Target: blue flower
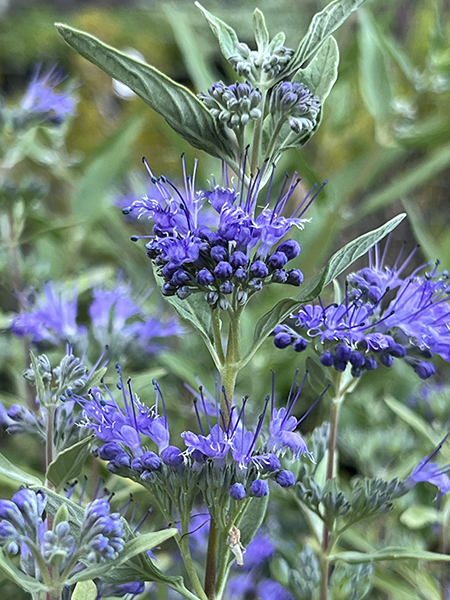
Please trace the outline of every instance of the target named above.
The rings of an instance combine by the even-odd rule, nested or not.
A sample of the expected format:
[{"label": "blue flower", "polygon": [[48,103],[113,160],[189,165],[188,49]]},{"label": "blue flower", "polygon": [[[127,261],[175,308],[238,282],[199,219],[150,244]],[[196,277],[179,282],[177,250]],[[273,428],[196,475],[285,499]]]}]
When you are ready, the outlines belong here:
[{"label": "blue flower", "polygon": [[76,322],[78,297],[76,289],[66,290],[58,287],[52,282],[45,284],[41,295],[37,295],[33,304],[29,303],[24,297],[24,301],[28,306],[28,310],[22,312],[12,319],[11,328],[12,332],[21,337],[30,336],[34,343],[45,342],[56,344],[66,340],[75,341],[85,334],[87,328],[78,326]]},{"label": "blue flower", "polygon": [[448,434],[429,455],[422,459],[409,476],[405,482],[405,483],[410,489],[420,482],[428,482],[438,487],[439,491],[438,498],[450,490],[450,480],[448,474],[450,471],[450,465],[446,465],[445,467],[439,468],[438,464],[434,462],[430,462],[437,454],[447,439],[449,434]]},{"label": "blue flower", "polygon": [[70,96],[72,90],[65,93],[58,93],[54,89],[66,78],[54,67],[41,76],[39,65],[35,70],[32,79],[22,100],[21,107],[26,112],[34,113],[38,116],[54,124],[59,124],[64,121],[67,117],[74,114],[76,105],[76,100]]},{"label": "blue flower", "polygon": [[[298,269],[287,272],[284,268],[287,262],[298,256],[301,247],[293,240],[284,241],[271,255],[272,247],[280,243],[293,227],[303,228],[305,221],[303,215],[318,193],[313,194],[315,187],[289,217],[282,214],[300,182],[294,176],[291,181],[286,178],[274,206],[270,206],[274,167],[270,175],[269,189],[260,210],[263,182],[268,168],[267,164],[253,177],[245,177],[248,156],[244,156],[238,182],[234,184],[230,182],[226,165],[224,166],[222,186],[214,180],[210,191],[195,189],[195,165],[192,177],[188,177],[183,156],[184,190],[180,190],[165,177],[156,178],[145,162],[156,191],[154,196],[135,201],[122,211],[126,214],[136,214],[153,222],[153,230],[146,244],[147,254],[157,268],[158,275],[163,278],[162,293],[167,296],[176,295],[182,300],[192,293],[204,293],[210,305],[228,306],[228,302],[220,302],[221,297],[234,291],[243,304],[257,291],[268,283],[283,283],[298,286],[304,277]],[[141,237],[133,236],[132,241],[138,241]]]},{"label": "blue flower", "polygon": [[[320,355],[320,359],[323,365],[343,372],[350,363],[352,375],[358,377],[366,370],[374,370],[379,364],[389,367],[393,365],[395,358],[405,360],[422,380],[435,374],[436,368],[430,361],[434,354],[440,355],[445,361],[450,361],[450,285],[448,274],[438,272],[438,264],[429,272],[424,271],[424,267],[417,268],[406,280],[400,277],[413,255],[414,251],[400,264],[401,253],[392,269],[384,265],[386,249],[380,259],[378,247],[374,249],[375,259],[369,254],[371,266],[348,276],[344,298],[340,304],[335,303],[325,306],[319,298],[319,304],[304,305],[297,314],[291,317],[296,320],[294,328],[286,324],[279,325],[273,333],[276,348],[284,348],[292,344],[296,345],[295,349],[304,350],[309,341]],[[395,289],[394,299],[389,299]]]}]

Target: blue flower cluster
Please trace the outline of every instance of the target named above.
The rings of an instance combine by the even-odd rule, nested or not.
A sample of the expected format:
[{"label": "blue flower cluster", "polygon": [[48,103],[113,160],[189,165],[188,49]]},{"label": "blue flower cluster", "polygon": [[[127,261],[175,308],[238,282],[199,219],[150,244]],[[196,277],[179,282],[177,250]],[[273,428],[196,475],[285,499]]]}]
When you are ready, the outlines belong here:
[{"label": "blue flower cluster", "polygon": [[227,87],[221,80],[209,88],[208,94],[200,93],[199,97],[204,103],[213,115],[223,123],[232,129],[235,129],[247,125],[250,121],[259,119],[262,115],[262,111],[258,106],[262,99],[262,95],[260,91],[256,89],[252,89],[250,85],[246,83],[235,83]]},{"label": "blue flower cluster", "polygon": [[21,108],[24,112],[37,117],[52,125],[59,125],[70,116],[74,114],[76,105],[76,100],[70,96],[73,90],[63,93],[56,92],[55,88],[66,78],[54,67],[41,76],[40,67],[36,67],[31,81],[21,103]]},{"label": "blue flower cluster", "polygon": [[25,572],[31,557],[35,562],[35,572],[39,572],[43,563],[52,569],[53,576],[65,573],[67,580],[73,572],[85,569],[85,562],[94,563],[117,558],[124,547],[124,541],[122,524],[118,513],[110,513],[109,502],[105,498],[95,500],[86,507],[80,531],[76,535],[71,529],[69,522],[64,520],[54,520],[53,529],[48,529],[48,522],[43,516],[48,500],[42,491],[35,492],[28,489],[22,489],[13,496],[11,500],[0,500],[0,545],[11,555],[21,555]]},{"label": "blue flower cluster", "polygon": [[[155,473],[160,473],[168,468],[180,473],[185,469],[199,473],[208,462],[218,469],[232,467],[235,480],[230,482],[229,493],[234,500],[241,500],[249,494],[258,498],[267,495],[269,491],[266,479],[271,477],[282,487],[289,487],[296,482],[292,472],[281,469],[280,457],[289,450],[295,461],[305,454],[312,458],[302,437],[295,431],[301,421],[292,414],[306,379],[299,385],[294,382],[286,406],[278,409],[274,405],[274,392],[266,398],[263,410],[254,429],[247,429],[245,416],[247,400],[245,397],[239,410],[234,404],[228,406],[229,419],[225,418],[218,402],[213,399],[207,400],[201,387],[194,401],[194,406],[200,432],[185,431],[181,435],[186,447],[183,451],[170,443],[170,436],[164,399],[159,386],[154,382],[157,396],[155,405],[151,408],[144,405],[133,393],[130,380],[125,385],[120,368],[117,364],[119,376],[118,388],[122,391],[123,408],[105,385],[107,398],[98,389],[92,390],[88,398],[78,398],[87,420],[85,426],[93,429],[100,440],[106,443],[98,449],[98,456],[108,461],[108,469],[112,472],[146,482],[153,482]],[[148,449],[143,443],[142,436],[148,437],[158,447],[158,453]],[[264,435],[263,426],[267,412],[269,412],[269,430]],[[201,417],[200,411],[204,414],[205,425]],[[217,421],[212,423],[214,413]]]},{"label": "blue flower cluster", "polygon": [[[89,307],[91,333],[101,346],[107,345],[113,348],[136,346],[142,351],[148,354],[154,353],[161,348],[161,339],[173,335],[180,335],[183,331],[175,319],[165,320],[146,316],[143,310],[132,298],[131,285],[119,280],[113,289],[98,287],[93,290],[93,299]],[[86,348],[88,329],[77,323],[78,303],[78,294],[76,289],[69,290],[49,281],[43,288],[42,294],[36,296],[33,303],[23,298],[27,308],[13,318],[11,325],[11,332],[20,337],[30,336],[34,343],[57,345],[68,341],[72,344]]]},{"label": "blue flower cluster", "polygon": [[384,265],[385,251],[381,259],[377,247],[374,256],[370,253],[370,266],[348,276],[344,300],[324,307],[323,303],[305,305],[291,318],[295,319],[295,328],[283,323],[274,330],[274,343],[277,348],[284,348],[292,345],[295,350],[301,352],[311,344],[320,355],[321,364],[343,372],[350,364],[352,376],[359,377],[363,372],[376,369],[380,364],[391,368],[395,358],[404,359],[421,379],[427,379],[435,373],[437,367],[430,361],[435,354],[450,362],[450,284],[447,272],[439,274],[437,265],[427,273],[424,267],[417,269],[407,278],[401,278],[402,272],[410,261],[414,252],[399,266],[401,254],[392,269]]},{"label": "blue flower cluster", "polygon": [[[191,293],[203,292],[209,305],[227,310],[232,302],[235,306],[245,304],[250,297],[268,283],[283,283],[298,286],[303,282],[303,273],[298,269],[286,269],[287,263],[298,256],[301,248],[293,238],[280,243],[293,227],[303,228],[305,220],[301,218],[316,196],[312,190],[290,217],[284,217],[281,213],[297,187],[299,181],[294,178],[288,183],[286,179],[273,208],[269,207],[271,183],[262,210],[257,211],[258,201],[267,164],[255,177],[246,182],[244,158],[238,184],[231,185],[226,166],[224,170],[222,186],[214,184],[210,191],[195,191],[195,168],[193,178],[187,176],[183,157],[184,193],[164,177],[156,178],[145,162],[157,191],[154,198],[146,197],[123,209],[124,214],[136,213],[140,216],[153,220],[153,234],[146,246],[148,256],[156,267],[158,275],[163,278],[162,293],[166,296],[176,296],[185,300]],[[140,236],[133,236],[132,241],[138,241]]]}]

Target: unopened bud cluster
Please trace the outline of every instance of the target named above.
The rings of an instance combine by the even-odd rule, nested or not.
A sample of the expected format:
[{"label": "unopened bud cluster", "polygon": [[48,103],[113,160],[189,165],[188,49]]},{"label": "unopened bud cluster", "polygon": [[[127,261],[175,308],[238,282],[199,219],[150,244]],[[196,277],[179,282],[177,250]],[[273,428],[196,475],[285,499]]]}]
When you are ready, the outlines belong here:
[{"label": "unopened bud cluster", "polygon": [[229,57],[228,60],[236,72],[241,76],[250,80],[259,81],[262,72],[269,78],[276,77],[284,70],[294,54],[294,50],[283,45],[279,45],[271,48],[270,45],[264,52],[256,51],[252,51],[246,43],[238,43],[236,46],[236,53]]},{"label": "unopened bud cluster", "polygon": [[[169,261],[160,270],[165,282],[162,287],[162,293],[166,296],[177,295],[180,299],[184,299],[194,292],[205,292],[207,303],[213,308],[219,307],[225,311],[229,305],[228,299],[235,292],[238,304],[245,304],[251,295],[261,290],[265,284],[278,283],[299,286],[303,281],[303,273],[298,269],[285,270],[288,262],[298,256],[301,250],[299,244],[294,240],[288,240],[280,245],[275,252],[264,258],[257,255],[251,260],[246,253],[232,248],[227,242],[219,238],[211,238],[205,241],[202,251],[198,260],[194,264],[172,265]],[[158,265],[158,254],[155,258],[151,246],[148,250],[149,257]]]},{"label": "unopened bud cluster", "polygon": [[303,131],[311,131],[316,124],[321,105],[319,97],[312,94],[310,90],[301,83],[283,82],[274,87],[271,93],[269,109],[274,121],[283,120],[288,120],[290,128],[296,133],[300,133]]},{"label": "unopened bud cluster", "polygon": [[258,89],[254,89],[247,83],[235,83],[227,87],[221,80],[208,89],[208,93],[200,93],[199,97],[214,116],[230,128],[235,129],[247,125],[250,121],[259,119],[262,115],[261,109],[258,106],[262,99],[262,94]]}]

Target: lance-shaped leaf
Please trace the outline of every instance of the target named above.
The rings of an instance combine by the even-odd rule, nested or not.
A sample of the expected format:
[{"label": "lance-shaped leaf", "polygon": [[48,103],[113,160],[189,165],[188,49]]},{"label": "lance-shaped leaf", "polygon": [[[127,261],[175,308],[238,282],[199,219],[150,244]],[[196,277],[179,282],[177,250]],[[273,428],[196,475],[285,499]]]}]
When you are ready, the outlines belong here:
[{"label": "lance-shaped leaf", "polygon": [[86,581],[80,582],[76,585],[71,597],[71,600],[96,600],[98,594],[96,585],[91,579]]},{"label": "lance-shaped leaf", "polygon": [[240,43],[237,35],[233,28],[217,17],[213,15],[202,6],[199,2],[194,2],[198,9],[202,12],[209,24],[211,29],[218,40],[221,51],[224,56],[227,60],[236,53],[236,44]]},{"label": "lance-shaped leaf", "polygon": [[174,130],[194,147],[203,150],[213,156],[225,159],[234,159],[234,151],[223,130],[219,128],[213,116],[198,98],[188,89],[172,80],[152,66],[130,57],[111,47],[85,32],[57,23],[56,27],[66,42],[81,55],[114,78],[127,85],[151,107],[162,116]]},{"label": "lance-shaped leaf", "polygon": [[376,561],[406,560],[410,559],[430,561],[450,561],[450,555],[431,552],[424,550],[417,550],[408,548],[392,546],[388,546],[378,551],[368,553],[364,553],[355,551],[344,551],[328,557],[328,562],[342,561],[351,564],[361,564]]},{"label": "lance-shaped leaf", "polygon": [[314,56],[314,55],[333,32],[341,26],[352,12],[358,8],[365,0],[335,0],[314,16],[312,20],[305,36],[301,41],[292,59],[287,66],[286,74],[296,70]]},{"label": "lance-shaped leaf", "polygon": [[95,436],[91,435],[83,439],[77,443],[62,451],[55,460],[50,463],[46,475],[47,479],[53,484],[57,491],[60,491],[63,486],[67,481],[74,480],[80,473],[89,455],[90,444]]},{"label": "lance-shaped leaf", "polygon": [[40,485],[42,482],[36,477],[24,471],[9,461],[5,456],[0,453],[0,473],[8,478],[19,482],[26,485]]},{"label": "lance-shaped leaf", "polygon": [[321,292],[324,287],[330,283],[348,267],[391,232],[407,216],[402,213],[377,229],[363,235],[349,243],[332,256],[327,264],[312,280],[298,296],[281,300],[276,306],[263,316],[256,325],[253,343],[247,355],[243,360],[244,365],[248,362],[274,328],[293,312],[307,302],[314,300]]},{"label": "lance-shaped leaf", "polygon": [[317,53],[305,69],[299,69],[292,79],[293,82],[299,82],[305,85],[314,94],[320,97],[322,107],[329,94],[338,76],[339,54],[338,46],[334,37],[330,36]]},{"label": "lance-shaped leaf", "polygon": [[264,52],[266,48],[269,44],[270,39],[265,20],[263,13],[259,9],[255,9],[253,16],[253,26],[255,39],[259,51]]}]

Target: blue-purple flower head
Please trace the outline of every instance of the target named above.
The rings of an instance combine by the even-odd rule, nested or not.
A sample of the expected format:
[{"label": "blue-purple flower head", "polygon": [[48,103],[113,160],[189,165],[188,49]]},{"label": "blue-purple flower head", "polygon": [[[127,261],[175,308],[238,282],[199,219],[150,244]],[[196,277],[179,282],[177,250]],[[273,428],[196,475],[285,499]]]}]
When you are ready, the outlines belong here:
[{"label": "blue-purple flower head", "polygon": [[249,426],[247,404],[248,398],[244,398],[240,407],[227,401],[227,419],[217,398],[206,399],[202,386],[193,402],[198,425],[198,432],[188,430],[180,434],[186,448],[182,449],[171,443],[165,400],[158,385],[155,381],[156,401],[152,408],[145,406],[133,392],[130,379],[125,383],[118,365],[119,387],[122,397],[118,402],[106,385],[106,395],[99,390],[91,390],[89,396],[76,399],[82,406],[86,420],[84,426],[90,428],[104,444],[98,450],[99,457],[108,461],[108,469],[116,473],[145,481],[153,481],[154,473],[160,471],[163,465],[178,471],[185,469],[201,471],[208,460],[218,469],[230,467],[237,478],[231,485],[230,496],[238,502],[248,495],[266,495],[268,489],[265,480],[271,478],[285,488],[296,483],[290,471],[282,471],[279,457],[288,452],[294,461],[304,455],[313,458],[300,434],[296,430],[309,411],[300,419],[294,416],[294,410],[306,379],[300,385],[294,381],[285,407],[278,409],[274,407],[274,384],[272,384],[272,395],[266,398],[262,411],[253,427]]},{"label": "blue-purple flower head", "polygon": [[[162,293],[167,296],[176,295],[182,300],[192,293],[204,293],[208,303],[213,307],[227,308],[234,292],[237,303],[245,304],[250,297],[269,283],[284,283],[298,287],[304,279],[300,270],[286,268],[287,263],[297,257],[301,249],[294,239],[281,242],[293,227],[304,228],[303,215],[317,194],[312,190],[289,218],[282,214],[299,181],[295,177],[290,181],[286,178],[274,206],[269,206],[274,173],[272,169],[267,195],[263,200],[262,183],[268,164],[252,178],[244,178],[247,160],[245,156],[237,185],[230,182],[227,167],[224,167],[222,185],[213,184],[209,191],[195,189],[195,166],[193,177],[187,176],[183,157],[184,190],[180,190],[165,177],[156,178],[146,164],[155,187],[155,194],[133,203],[122,212],[136,214],[153,222],[153,232],[146,246],[148,255],[163,280]],[[137,242],[140,236],[133,236],[132,240]]]},{"label": "blue-purple flower head", "polygon": [[59,125],[75,113],[76,101],[71,95],[73,90],[62,92],[57,92],[55,88],[63,82],[65,78],[58,69],[54,67],[45,73],[41,75],[41,68],[37,67],[34,73],[31,81],[21,103],[22,110],[48,123],[55,125]]},{"label": "blue-purple flower head", "polygon": [[431,454],[423,458],[413,470],[412,472],[405,482],[406,486],[410,488],[414,487],[418,482],[427,482],[436,486],[439,490],[438,496],[441,496],[450,490],[450,480],[448,474],[450,471],[450,464],[440,468],[438,464],[432,461],[444,444],[448,437],[448,433],[447,435],[432,452]]},{"label": "blue-purple flower head", "polygon": [[372,255],[369,267],[352,274],[347,279],[344,298],[341,303],[335,303],[325,306],[320,299],[318,304],[304,305],[297,314],[291,316],[295,325],[280,324],[273,332],[275,347],[285,348],[291,345],[298,351],[304,351],[310,344],[319,355],[322,365],[343,372],[349,364],[353,376],[358,377],[365,371],[374,370],[380,365],[391,367],[396,359],[404,359],[421,379],[427,379],[435,373],[436,367],[431,360],[435,354],[450,362],[450,283],[447,272],[438,273],[438,263],[429,271],[424,270],[430,265],[416,269],[408,278],[402,279],[401,274],[411,259],[414,252],[400,265],[400,256],[392,269],[384,265],[384,256],[380,259],[376,248],[374,261]]}]

